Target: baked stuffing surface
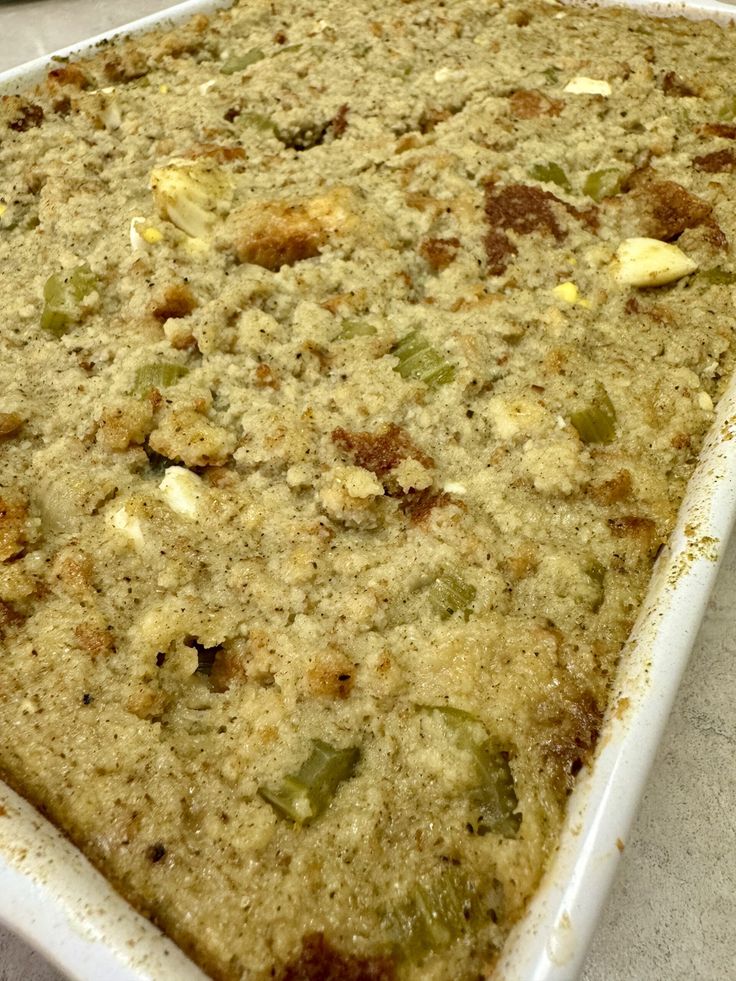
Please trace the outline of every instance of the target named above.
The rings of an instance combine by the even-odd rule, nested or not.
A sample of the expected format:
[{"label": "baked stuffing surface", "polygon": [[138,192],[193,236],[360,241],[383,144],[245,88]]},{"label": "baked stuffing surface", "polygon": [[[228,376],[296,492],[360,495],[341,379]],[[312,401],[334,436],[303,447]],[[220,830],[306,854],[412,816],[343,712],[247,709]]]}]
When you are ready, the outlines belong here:
[{"label": "baked stuffing surface", "polygon": [[121,891],[217,978],[475,978],[489,970],[553,853],[574,777],[590,758],[615,689],[615,667],[732,363],[736,165],[736,105],[728,74],[736,54],[733,31],[678,19],[653,22],[626,11],[581,11],[545,3],[254,3],[101,49],[92,59],[56,63],[39,89],[5,97],[0,108],[0,255],[3,268],[0,403],[0,771],[69,834]]}]

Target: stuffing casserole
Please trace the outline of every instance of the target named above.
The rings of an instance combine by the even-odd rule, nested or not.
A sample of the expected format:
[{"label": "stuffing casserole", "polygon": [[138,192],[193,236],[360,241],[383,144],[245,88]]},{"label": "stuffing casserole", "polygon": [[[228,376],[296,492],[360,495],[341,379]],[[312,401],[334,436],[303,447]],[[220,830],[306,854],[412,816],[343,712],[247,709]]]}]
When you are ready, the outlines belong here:
[{"label": "stuffing casserole", "polygon": [[586,13],[548,4],[361,4],[245,4],[174,30],[104,46],[92,60],[57,64],[39,89],[3,99],[0,243],[3,261],[0,554],[0,770],[55,820],[136,906],[158,921],[213,977],[473,978],[489,969],[552,854],[571,784],[595,747],[621,647],[635,616],[658,548],[665,541],[731,361],[736,105],[727,84],[734,34],[710,24],[648,21],[629,12]]}]

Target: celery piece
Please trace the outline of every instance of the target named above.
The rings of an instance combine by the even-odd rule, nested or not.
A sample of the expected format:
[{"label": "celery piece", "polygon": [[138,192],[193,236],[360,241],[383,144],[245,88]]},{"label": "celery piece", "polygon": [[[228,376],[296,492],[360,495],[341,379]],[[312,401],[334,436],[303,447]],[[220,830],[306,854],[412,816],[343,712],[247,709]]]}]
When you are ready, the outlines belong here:
[{"label": "celery piece", "polygon": [[454,367],[443,359],[441,355],[435,350],[417,329],[404,337],[391,349],[391,353],[397,357],[399,362],[394,369],[402,378],[419,380],[430,386],[442,385],[452,381],[455,373]]},{"label": "celery piece", "polygon": [[260,786],[257,793],[281,816],[300,824],[306,824],[318,817],[326,810],[340,783],[353,776],[355,768],[360,758],[359,747],[349,747],[338,750],[322,740],[312,740],[312,753],[295,774],[287,774],[278,787]]},{"label": "celery piece", "polygon": [[473,823],[478,834],[494,833],[507,838],[516,838],[523,817],[516,812],[518,802],[512,773],[508,761],[508,754],[496,746],[487,735],[480,719],[470,713],[452,706],[420,706],[418,710],[439,713],[449,732],[453,734],[455,745],[463,751],[470,753],[473,761],[473,784],[468,793],[468,800],[477,812],[477,818]]},{"label": "celery piece", "polygon": [[304,45],[300,43],[297,43],[281,47],[270,56],[275,57],[288,53],[298,52]]},{"label": "celery piece", "polygon": [[610,444],[616,437],[616,411],[603,385],[598,383],[593,401],[586,407],[570,415],[570,422],[577,431],[580,438],[585,444]]},{"label": "celery piece", "polygon": [[622,173],[614,168],[608,168],[588,173],[583,186],[583,193],[598,203],[606,198],[611,197],[619,193],[621,189]]},{"label": "celery piece", "polygon": [[466,924],[465,912],[469,907],[469,897],[468,892],[460,877],[448,873],[439,877],[427,888],[419,886],[416,893],[416,902],[428,936],[430,946],[434,949],[448,945],[459,936]]},{"label": "celery piece", "polygon": [[529,171],[529,176],[538,181],[553,183],[570,194],[572,190],[570,182],[565,172],[560,165],[554,162],[549,162],[545,164],[540,163],[532,166]]},{"label": "celery piece", "polygon": [[597,612],[600,608],[603,602],[605,594],[605,580],[606,570],[604,565],[596,560],[591,560],[585,568],[585,572],[591,581],[593,587],[590,604],[592,612]]},{"label": "celery piece", "polygon": [[220,69],[220,73],[226,75],[231,75],[244,70],[251,65],[263,60],[266,56],[262,50],[258,48],[254,48],[241,55],[234,55],[229,57],[223,64]]},{"label": "celery piece", "polygon": [[419,712],[434,712],[439,714],[450,729],[454,730],[464,726],[473,725],[482,725],[479,719],[471,713],[465,710],[449,705],[440,705],[418,704],[416,707]]},{"label": "celery piece", "polygon": [[708,270],[704,270],[699,273],[699,277],[705,282],[710,285],[731,285],[736,284],[736,272],[727,271],[720,267],[715,267]]},{"label": "celery piece", "polygon": [[81,311],[81,304],[85,297],[97,288],[97,279],[85,262],[65,277],[59,274],[52,274],[46,281],[43,292],[44,302],[40,323],[41,328],[58,338],[62,336],[72,324],[79,320]]},{"label": "celery piece", "polygon": [[69,288],[74,299],[79,303],[88,295],[97,288],[97,278],[86,263],[79,266],[73,270],[68,279]]},{"label": "celery piece", "polygon": [[479,817],[476,831],[481,835],[492,833],[500,835],[505,838],[516,838],[522,818],[517,812],[518,800],[507,754],[493,745],[490,740],[472,747],[479,783],[470,793],[470,800],[479,810]]},{"label": "celery piece", "polygon": [[134,378],[133,391],[140,396],[146,395],[155,389],[167,388],[174,384],[188,374],[189,370],[186,366],[170,362],[154,362],[140,366],[136,371]]},{"label": "celery piece", "polygon": [[470,614],[472,604],[476,594],[476,587],[468,583],[455,573],[446,570],[432,583],[429,593],[430,604],[436,613],[443,619],[447,619],[457,612],[462,613],[466,621]]},{"label": "celery piece", "polygon": [[467,928],[468,921],[477,913],[477,901],[475,892],[466,876],[458,868],[452,866],[414,886],[400,905],[393,909],[386,918],[385,926],[397,949],[399,956],[410,961],[422,960],[429,952],[445,948],[458,938]]},{"label": "celery piece", "polygon": [[560,69],[555,66],[550,66],[543,70],[544,77],[550,85],[556,85],[559,81],[559,73]]},{"label": "celery piece", "polygon": [[340,331],[337,336],[336,340],[347,340],[365,336],[373,336],[377,334],[377,328],[363,320],[343,319]]},{"label": "celery piece", "polygon": [[278,129],[275,123],[265,115],[253,112],[247,112],[240,115],[241,121],[247,125],[263,132],[269,132],[275,135]]},{"label": "celery piece", "polygon": [[71,324],[74,318],[75,306],[71,301],[66,285],[62,277],[53,273],[46,281],[44,288],[44,305],[41,316],[40,327],[57,337],[61,337]]}]

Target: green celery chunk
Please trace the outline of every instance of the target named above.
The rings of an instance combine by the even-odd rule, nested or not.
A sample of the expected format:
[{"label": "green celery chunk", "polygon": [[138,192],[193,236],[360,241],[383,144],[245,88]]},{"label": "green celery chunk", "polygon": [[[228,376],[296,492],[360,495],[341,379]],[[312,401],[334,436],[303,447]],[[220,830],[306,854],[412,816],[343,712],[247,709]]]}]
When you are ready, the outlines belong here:
[{"label": "green celery chunk", "polygon": [[431,879],[414,887],[401,905],[392,911],[387,918],[387,930],[396,945],[401,956],[409,960],[420,960],[430,951],[440,950],[448,946],[466,930],[468,921],[475,912],[476,898],[471,885],[459,869],[450,867]]},{"label": "green celery chunk", "polygon": [[468,711],[449,705],[438,705],[420,704],[416,706],[418,711],[438,713],[449,728],[454,730],[472,725],[482,726],[482,724],[478,718]]},{"label": "green celery chunk", "polygon": [[269,132],[275,135],[278,131],[278,128],[274,122],[266,116],[262,114],[253,112],[245,112],[240,117],[241,121],[246,125],[250,126],[262,132]]},{"label": "green celery chunk", "polygon": [[236,55],[230,56],[220,69],[220,74],[229,75],[242,71],[251,65],[263,60],[266,56],[262,50],[258,48],[254,48],[241,55]]},{"label": "green celery chunk", "polygon": [[598,203],[606,198],[611,197],[619,193],[621,189],[622,173],[614,168],[608,168],[588,173],[583,186],[583,193]]},{"label": "green celery chunk", "polygon": [[419,330],[415,330],[404,337],[391,349],[391,353],[397,357],[399,362],[394,369],[402,378],[419,380],[430,386],[442,385],[452,381],[455,373],[454,367],[443,359],[441,355],[429,343]]},{"label": "green celery chunk", "polygon": [[41,316],[40,326],[57,338],[61,337],[70,327],[80,319],[82,300],[97,288],[97,279],[85,262],[65,277],[59,274],[52,274],[47,280],[44,286],[44,305]]},{"label": "green celery chunk", "polygon": [[731,285],[736,284],[736,273],[725,270],[719,267],[716,267],[711,269],[702,271],[698,274],[701,279],[710,285]]},{"label": "green celery chunk", "polygon": [[363,320],[345,319],[342,322],[341,329],[337,336],[336,340],[347,340],[365,336],[373,336],[377,334],[377,328]]},{"label": "green celery chunk", "polygon": [[73,270],[68,279],[68,285],[72,296],[78,303],[97,288],[97,278],[86,263]]},{"label": "green celery chunk", "polygon": [[61,337],[72,323],[75,318],[76,306],[71,302],[71,298],[67,292],[64,280],[56,274],[52,274],[47,280],[44,287],[44,305],[41,316],[40,327],[57,337]]},{"label": "green celery chunk", "polygon": [[303,45],[302,43],[296,43],[280,48],[274,52],[271,57],[276,57],[288,53],[297,52],[302,49]]},{"label": "green celery chunk", "polygon": [[604,565],[596,560],[592,560],[585,568],[585,572],[590,580],[593,587],[590,603],[592,612],[597,612],[600,608],[603,602],[605,594],[605,580],[606,570]]},{"label": "green celery chunk", "polygon": [[497,834],[505,838],[516,838],[523,818],[516,811],[518,804],[513,778],[506,753],[493,746],[490,739],[481,744],[472,747],[479,780],[478,786],[471,791],[470,800],[479,808],[479,817],[476,830],[481,835],[489,833]]},{"label": "green celery chunk", "polygon": [[477,818],[473,823],[478,834],[494,833],[506,838],[516,838],[523,817],[516,812],[518,804],[513,777],[506,752],[497,747],[487,735],[480,719],[464,710],[451,706],[420,706],[418,710],[439,713],[449,732],[453,734],[455,745],[460,749],[470,754],[474,765],[473,784],[468,793],[468,799],[477,812]]},{"label": "green celery chunk", "polygon": [[462,613],[467,621],[470,614],[470,609],[476,595],[476,587],[468,583],[457,574],[446,570],[432,583],[429,593],[430,604],[434,610],[443,619],[447,619],[457,612]]},{"label": "green celery chunk", "polygon": [[318,817],[327,809],[340,783],[352,777],[360,757],[359,747],[335,748],[321,740],[312,740],[312,753],[295,774],[287,774],[278,787],[262,786],[258,788],[259,795],[272,806],[279,815],[298,824],[306,824]]},{"label": "green celery chunk", "polygon": [[570,182],[565,172],[560,165],[554,162],[549,162],[545,164],[540,163],[532,166],[529,171],[529,176],[538,181],[553,183],[569,193],[573,191]]},{"label": "green celery chunk", "polygon": [[559,75],[560,69],[555,66],[550,66],[543,70],[544,77],[550,85],[556,85],[559,81]]},{"label": "green celery chunk", "polygon": [[134,378],[133,391],[140,395],[146,395],[155,389],[167,388],[176,383],[189,373],[189,369],[184,365],[168,362],[155,362],[142,365],[137,369]]},{"label": "green celery chunk", "polygon": [[585,444],[610,444],[616,437],[616,411],[603,385],[598,383],[593,401],[586,407],[570,415],[570,422],[577,431],[580,438]]}]

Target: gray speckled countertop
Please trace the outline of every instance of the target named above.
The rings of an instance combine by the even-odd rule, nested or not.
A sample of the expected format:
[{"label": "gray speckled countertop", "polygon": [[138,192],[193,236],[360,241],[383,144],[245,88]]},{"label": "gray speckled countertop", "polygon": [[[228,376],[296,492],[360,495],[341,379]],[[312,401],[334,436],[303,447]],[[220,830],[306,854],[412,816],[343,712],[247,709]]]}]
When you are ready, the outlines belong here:
[{"label": "gray speckled countertop", "polygon": [[[638,817],[626,846],[617,880],[592,945],[580,981],[736,981],[736,697],[736,549],[736,539],[729,547]],[[0,71],[46,52],[171,5],[170,0],[93,0],[33,0],[0,4]],[[0,981],[59,981],[59,972],[0,926]]]}]

